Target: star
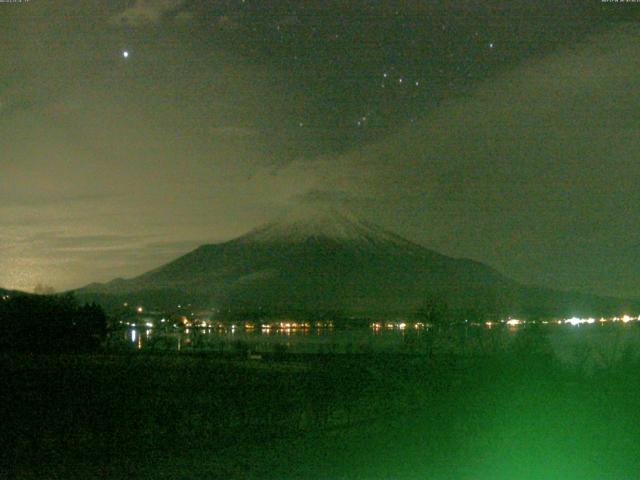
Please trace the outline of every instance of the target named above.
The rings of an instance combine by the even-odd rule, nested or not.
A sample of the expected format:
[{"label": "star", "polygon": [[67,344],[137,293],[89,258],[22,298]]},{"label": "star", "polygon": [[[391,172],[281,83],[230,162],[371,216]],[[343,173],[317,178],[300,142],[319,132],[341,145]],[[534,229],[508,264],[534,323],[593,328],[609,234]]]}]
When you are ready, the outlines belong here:
[{"label": "star", "polygon": [[493,42],[490,42],[488,45],[490,49],[493,49],[495,45]]},{"label": "star", "polygon": [[128,58],[129,56],[129,52],[126,50],[122,52],[122,56],[125,58]]}]

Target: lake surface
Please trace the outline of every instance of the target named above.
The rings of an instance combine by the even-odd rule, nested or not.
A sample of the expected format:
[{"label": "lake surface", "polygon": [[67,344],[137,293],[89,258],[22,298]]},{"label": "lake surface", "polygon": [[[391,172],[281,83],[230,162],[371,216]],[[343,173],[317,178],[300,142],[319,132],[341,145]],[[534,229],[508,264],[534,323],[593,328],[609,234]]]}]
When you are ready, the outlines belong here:
[{"label": "lake surface", "polygon": [[346,329],[326,328],[282,329],[246,329],[241,327],[233,328],[189,328],[170,331],[136,327],[129,327],[118,332],[111,338],[111,344],[135,350],[152,350],[232,352],[245,350],[257,353],[287,352],[292,353],[356,353],[379,352],[400,352],[413,349],[412,344],[425,335],[426,331],[403,332],[393,329],[375,331],[367,327]]},{"label": "lake surface", "polygon": [[588,365],[593,368],[626,358],[636,358],[640,353],[640,322],[635,321],[628,323],[562,324],[509,326],[505,324],[481,325],[460,325],[437,332],[417,324],[377,324],[348,328],[268,328],[236,326],[227,326],[215,328],[193,328],[163,329],[139,327],[127,327],[112,333],[108,346],[121,349],[152,351],[242,353],[250,354],[277,353],[315,354],[330,353],[381,353],[481,355],[516,349],[526,352],[531,350],[550,351],[563,363]]}]

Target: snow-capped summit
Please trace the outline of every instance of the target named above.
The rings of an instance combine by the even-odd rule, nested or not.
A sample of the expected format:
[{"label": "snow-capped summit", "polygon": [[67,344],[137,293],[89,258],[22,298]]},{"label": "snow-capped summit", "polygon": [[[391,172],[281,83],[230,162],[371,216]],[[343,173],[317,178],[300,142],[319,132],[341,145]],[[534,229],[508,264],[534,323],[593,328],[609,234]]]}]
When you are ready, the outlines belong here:
[{"label": "snow-capped summit", "polygon": [[332,205],[318,204],[302,204],[288,210],[274,221],[253,230],[238,239],[239,242],[248,243],[293,243],[311,240],[331,240],[337,242],[347,242],[363,244],[391,244],[406,247],[414,244],[375,225],[360,219],[350,211]]}]

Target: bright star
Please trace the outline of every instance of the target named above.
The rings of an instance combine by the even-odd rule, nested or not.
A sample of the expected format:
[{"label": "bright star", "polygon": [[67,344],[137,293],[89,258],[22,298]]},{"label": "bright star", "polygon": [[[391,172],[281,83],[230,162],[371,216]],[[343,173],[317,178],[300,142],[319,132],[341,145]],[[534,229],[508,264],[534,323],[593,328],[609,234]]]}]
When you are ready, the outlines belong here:
[{"label": "bright star", "polygon": [[125,58],[128,58],[129,56],[129,52],[125,50],[125,51],[122,52],[122,56]]}]

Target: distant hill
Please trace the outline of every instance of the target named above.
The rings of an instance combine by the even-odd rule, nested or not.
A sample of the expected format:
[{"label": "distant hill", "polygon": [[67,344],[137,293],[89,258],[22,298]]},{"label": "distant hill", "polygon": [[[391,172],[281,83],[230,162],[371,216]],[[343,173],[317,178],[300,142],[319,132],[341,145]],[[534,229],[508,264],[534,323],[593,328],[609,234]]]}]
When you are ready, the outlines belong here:
[{"label": "distant hill", "polygon": [[9,289],[0,288],[0,298],[4,297],[5,296],[26,295],[30,295],[29,293],[15,290],[7,290]]},{"label": "distant hill", "polygon": [[405,239],[380,227],[333,208],[304,207],[293,210],[275,222],[265,225],[231,241],[203,246],[167,264],[132,279],[119,279],[103,284],[92,284],[77,291],[79,295],[102,302],[129,300],[162,307],[181,302],[216,308],[224,312],[284,313],[321,311],[338,312],[353,316],[385,316],[413,314],[433,299],[446,302],[457,318],[493,318],[518,315],[530,318],[559,315],[594,315],[618,313],[637,307],[636,303],[622,300],[521,285],[486,265],[472,260],[448,257]]}]

